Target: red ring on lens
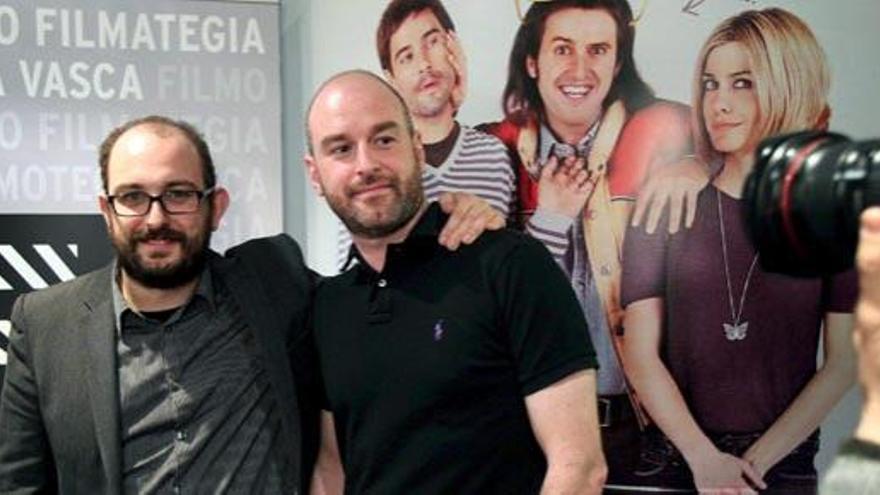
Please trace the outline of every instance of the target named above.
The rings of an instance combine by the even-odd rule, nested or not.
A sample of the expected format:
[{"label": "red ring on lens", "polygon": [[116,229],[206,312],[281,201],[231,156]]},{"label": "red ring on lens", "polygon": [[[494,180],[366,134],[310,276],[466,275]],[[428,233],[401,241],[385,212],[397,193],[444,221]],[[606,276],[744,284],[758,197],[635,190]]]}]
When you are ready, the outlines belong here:
[{"label": "red ring on lens", "polygon": [[780,211],[782,218],[783,229],[789,242],[789,245],[793,247],[797,256],[803,260],[807,259],[807,251],[800,241],[797,235],[791,210],[792,202],[792,190],[795,178],[802,167],[807,157],[823,142],[827,140],[827,137],[822,137],[803,147],[796,154],[789,164],[784,177],[782,185],[782,191],[780,201]]}]

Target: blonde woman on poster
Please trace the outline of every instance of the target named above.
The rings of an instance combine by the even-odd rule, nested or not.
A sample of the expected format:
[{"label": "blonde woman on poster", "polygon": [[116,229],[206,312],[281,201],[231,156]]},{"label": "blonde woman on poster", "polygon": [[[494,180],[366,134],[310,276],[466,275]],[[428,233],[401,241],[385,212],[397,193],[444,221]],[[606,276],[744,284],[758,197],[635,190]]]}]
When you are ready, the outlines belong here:
[{"label": "blonde woman on poster", "polygon": [[[662,229],[653,235],[635,227],[626,235],[621,298],[625,308],[624,368],[657,428],[650,431],[637,474],[659,487],[711,491],[725,488],[744,493],[766,487],[775,493],[816,493],[816,472],[813,461],[818,448],[818,426],[854,380],[854,359],[850,343],[851,313],[857,289],[852,272],[829,279],[796,279],[763,271],[745,228],[739,193],[753,164],[755,148],[763,138],[786,131],[826,127],[829,114],[826,98],[829,80],[824,54],[809,28],[799,18],[781,9],[744,12],[725,21],[714,30],[700,52],[694,83],[693,130],[697,154],[718,172],[699,194],[693,227],[671,234]],[[820,336],[824,346],[824,363],[817,371],[816,358]]]}]

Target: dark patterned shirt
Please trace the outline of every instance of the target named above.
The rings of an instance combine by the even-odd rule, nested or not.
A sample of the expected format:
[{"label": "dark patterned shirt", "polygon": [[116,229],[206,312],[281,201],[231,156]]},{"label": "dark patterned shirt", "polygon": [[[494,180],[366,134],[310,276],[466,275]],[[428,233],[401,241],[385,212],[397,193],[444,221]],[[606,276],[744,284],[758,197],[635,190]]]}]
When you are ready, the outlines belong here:
[{"label": "dark patterned shirt", "polygon": [[123,482],[126,493],[293,493],[289,477],[289,462],[279,445],[280,417],[265,371],[256,354],[254,336],[244,321],[236,304],[220,281],[206,269],[192,299],[161,322],[129,309],[115,283],[113,288],[117,325],[117,349],[123,461]]}]

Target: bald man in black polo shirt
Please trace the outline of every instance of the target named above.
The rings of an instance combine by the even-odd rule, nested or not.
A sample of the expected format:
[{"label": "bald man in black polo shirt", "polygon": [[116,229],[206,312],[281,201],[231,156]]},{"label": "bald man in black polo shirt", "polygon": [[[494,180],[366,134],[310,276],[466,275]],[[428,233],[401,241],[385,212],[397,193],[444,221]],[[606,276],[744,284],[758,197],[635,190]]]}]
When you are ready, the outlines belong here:
[{"label": "bald man in black polo shirt", "polygon": [[424,201],[419,173],[425,155],[401,97],[379,77],[364,71],[351,71],[334,76],[319,88],[308,111],[309,154],[305,158],[311,182],[351,232],[359,265],[324,284],[315,300],[314,323],[326,393],[319,464],[313,482],[313,493],[368,493],[600,493],[606,467],[600,446],[595,395],[595,359],[583,316],[566,279],[541,244],[512,230],[488,233],[454,253],[434,246],[444,214]]}]

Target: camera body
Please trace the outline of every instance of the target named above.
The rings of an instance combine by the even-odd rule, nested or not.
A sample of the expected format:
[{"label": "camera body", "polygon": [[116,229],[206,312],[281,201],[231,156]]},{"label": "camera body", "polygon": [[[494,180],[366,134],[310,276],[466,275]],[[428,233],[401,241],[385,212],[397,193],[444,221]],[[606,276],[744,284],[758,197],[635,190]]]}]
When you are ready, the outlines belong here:
[{"label": "camera body", "polygon": [[858,238],[859,215],[868,206],[880,204],[880,140],[852,141],[844,135],[831,132],[807,131],[777,136],[764,140],[756,150],[755,166],[745,185],[743,196],[747,222],[764,270],[806,277],[830,275],[852,267]]}]

